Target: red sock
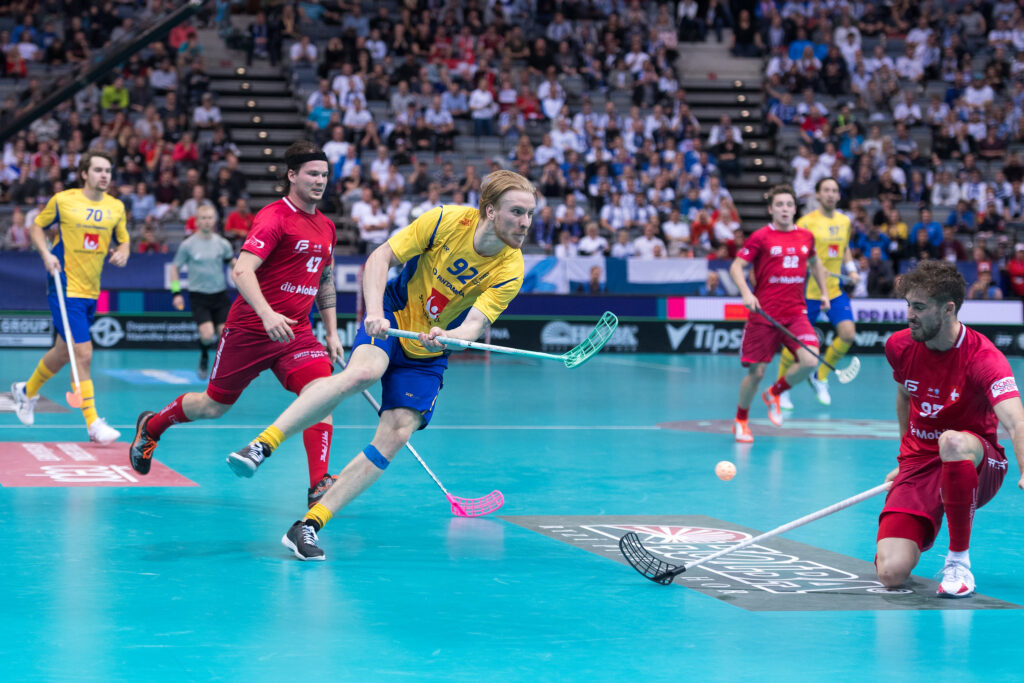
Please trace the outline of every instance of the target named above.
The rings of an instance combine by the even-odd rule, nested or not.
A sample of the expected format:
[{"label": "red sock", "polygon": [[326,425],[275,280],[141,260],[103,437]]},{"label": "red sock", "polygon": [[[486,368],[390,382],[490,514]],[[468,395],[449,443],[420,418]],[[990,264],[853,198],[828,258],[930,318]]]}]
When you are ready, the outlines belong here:
[{"label": "red sock", "polygon": [[778,397],[782,393],[790,389],[791,385],[787,381],[785,377],[781,377],[769,389],[770,393]]},{"label": "red sock", "polygon": [[310,487],[315,486],[329,471],[330,448],[333,432],[333,425],[321,421],[303,431],[303,441],[307,457],[310,483]]},{"label": "red sock", "polygon": [[185,394],[178,397],[159,412],[150,418],[146,426],[147,433],[155,439],[159,439],[163,432],[172,425],[186,423],[192,421],[184,414],[183,401]]},{"label": "red sock", "polygon": [[744,421],[748,419],[749,413],[749,408],[745,409],[743,408],[737,407],[736,420]]},{"label": "red sock", "polygon": [[977,498],[978,476],[974,463],[968,460],[942,462],[940,478],[941,494],[947,520],[950,540],[949,549],[954,552],[965,551],[969,549],[971,529]]}]

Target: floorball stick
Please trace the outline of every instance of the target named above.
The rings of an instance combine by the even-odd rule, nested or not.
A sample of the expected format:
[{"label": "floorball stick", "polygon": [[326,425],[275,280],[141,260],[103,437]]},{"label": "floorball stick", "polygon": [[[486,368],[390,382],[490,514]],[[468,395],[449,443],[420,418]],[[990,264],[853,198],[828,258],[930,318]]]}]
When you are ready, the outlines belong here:
[{"label": "floorball stick", "polygon": [[[463,498],[452,495],[428,466],[410,442],[406,442],[405,446],[442,491],[451,505],[451,511],[453,515],[461,517],[473,517],[487,515],[501,508],[504,502],[503,494],[498,489],[480,498]],[[362,395],[379,414],[380,405],[368,390],[363,390]],[[340,361],[342,368],[346,367],[345,360]]]},{"label": "floorball stick", "polygon": [[[618,318],[612,312],[605,312],[585,340],[574,348],[562,354],[544,353],[446,337],[437,337],[437,341],[443,344],[461,348],[495,352],[518,356],[560,361],[568,368],[578,367],[598,353],[611,338],[618,325]],[[419,339],[418,333],[399,329],[387,329],[386,335],[411,339]]]},{"label": "floorball stick", "polygon": [[842,369],[837,369],[836,367],[824,360],[823,356],[816,353],[788,329],[760,308],[757,312],[770,322],[774,326],[796,342],[815,357],[823,364],[834,372],[839,382],[845,384],[851,382],[858,375],[861,365],[859,358],[855,356],[851,357],[849,365]]},{"label": "floorball stick", "polygon": [[66,393],[66,399],[69,406],[73,408],[81,408],[83,401],[81,393],[80,383],[75,354],[74,342],[69,324],[62,283],[59,272],[56,270],[52,273],[57,294],[66,343],[68,347],[74,390]]},{"label": "floorball stick", "polygon": [[635,532],[629,532],[620,538],[619,545],[620,551],[634,569],[650,580],[663,585],[670,585],[675,577],[699,565],[709,562],[725,555],[761,542],[854,505],[886,491],[891,487],[891,482],[886,482],[868,490],[776,528],[755,537],[749,538],[737,544],[700,558],[688,564],[672,565],[660,559],[645,548]]}]

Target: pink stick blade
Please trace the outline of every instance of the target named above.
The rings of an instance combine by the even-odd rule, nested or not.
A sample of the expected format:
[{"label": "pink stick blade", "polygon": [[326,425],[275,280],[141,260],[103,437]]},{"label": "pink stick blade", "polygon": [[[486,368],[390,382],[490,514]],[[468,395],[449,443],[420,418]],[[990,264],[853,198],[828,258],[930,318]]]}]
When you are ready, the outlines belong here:
[{"label": "pink stick blade", "polygon": [[73,408],[81,408],[83,403],[83,399],[80,392],[72,392],[68,391],[70,392],[66,392],[66,400],[69,406]]},{"label": "pink stick blade", "polygon": [[448,499],[451,504],[451,510],[453,515],[460,517],[473,517],[487,515],[501,508],[504,503],[504,499],[503,494],[496,490],[481,498],[469,499],[448,495]]}]

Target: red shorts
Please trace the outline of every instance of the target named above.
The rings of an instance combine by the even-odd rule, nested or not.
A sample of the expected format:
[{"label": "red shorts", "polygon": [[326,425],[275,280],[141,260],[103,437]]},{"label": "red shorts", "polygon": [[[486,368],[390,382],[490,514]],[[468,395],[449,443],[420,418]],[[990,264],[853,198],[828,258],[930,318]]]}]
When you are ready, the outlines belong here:
[{"label": "red shorts", "polygon": [[[888,513],[899,512],[923,518],[930,523],[931,531],[923,540],[922,551],[931,547],[941,527],[944,511],[940,490],[941,468],[942,462],[937,454],[930,458],[915,458],[901,462],[900,470],[886,498],[884,506],[879,518],[881,531],[881,521]],[[967,432],[978,438],[984,449],[981,463],[978,467],[977,509],[981,507],[992,499],[1002,484],[1008,469],[1008,462],[1005,456],[987,440],[971,432]]]},{"label": "red shorts", "polygon": [[297,394],[306,384],[314,379],[331,375],[332,369],[328,354],[309,328],[296,330],[296,336],[291,342],[285,343],[271,341],[264,330],[257,332],[241,328],[226,327],[221,336],[206,392],[215,402],[231,405],[236,401],[248,384],[266,369],[272,369],[282,386]]},{"label": "red shorts", "polygon": [[[769,363],[782,344],[795,354],[800,345],[757,313],[752,313],[745,324],[741,347],[741,362],[745,367],[755,363]],[[804,310],[798,314],[789,317],[773,316],[778,322],[784,326],[805,344],[813,348],[818,348],[818,338]]]}]

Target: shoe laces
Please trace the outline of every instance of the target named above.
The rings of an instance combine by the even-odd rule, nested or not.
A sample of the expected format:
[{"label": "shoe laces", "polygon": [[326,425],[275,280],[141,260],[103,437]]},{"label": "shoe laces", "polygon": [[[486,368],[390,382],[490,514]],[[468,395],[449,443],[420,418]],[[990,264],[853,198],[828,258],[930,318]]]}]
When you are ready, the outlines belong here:
[{"label": "shoe laces", "polygon": [[942,572],[943,581],[953,581],[965,583],[970,570],[968,566],[962,562],[955,560],[947,560]]},{"label": "shoe laces", "polygon": [[318,542],[318,538],[315,529],[311,526],[307,524],[302,524],[302,539],[303,543],[313,546],[317,546]]},{"label": "shoe laces", "polygon": [[249,446],[249,450],[248,457],[253,460],[259,465],[265,458],[262,444],[258,442],[252,442]]}]

